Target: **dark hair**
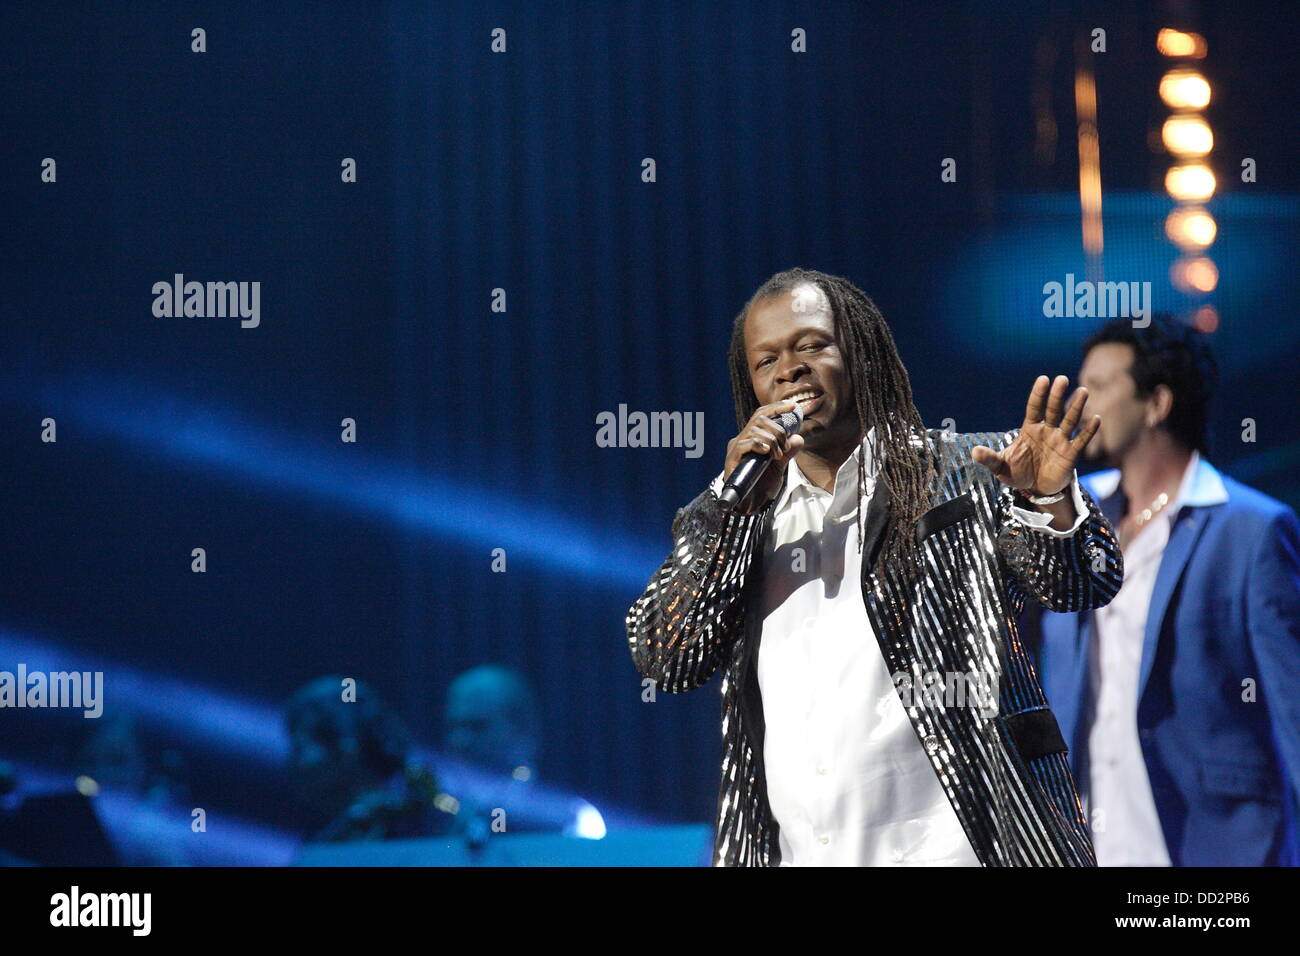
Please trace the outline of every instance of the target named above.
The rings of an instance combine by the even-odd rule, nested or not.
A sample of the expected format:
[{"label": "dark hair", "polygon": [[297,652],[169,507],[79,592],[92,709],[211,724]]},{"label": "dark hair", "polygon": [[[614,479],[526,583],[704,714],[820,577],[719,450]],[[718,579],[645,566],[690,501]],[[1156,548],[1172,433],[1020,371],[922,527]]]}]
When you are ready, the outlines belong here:
[{"label": "dark hair", "polygon": [[[908,376],[884,318],[870,298],[846,279],[798,267],[773,275],[761,285],[735,319],[730,347],[729,368],[738,427],[744,427],[759,406],[752,386],[744,342],[744,324],[750,308],[757,302],[808,283],[820,288],[829,302],[862,433],[874,426],[882,455],[881,475],[891,497],[890,517],[885,532],[884,555],[909,577],[921,569],[913,529],[927,505],[934,467],[925,438],[926,430],[913,400]],[[859,459],[859,489],[865,480],[865,460]],[[861,533],[864,509],[859,509],[858,522]]]},{"label": "dark hair", "polygon": [[343,677],[327,676],[312,681],[297,690],[287,703],[284,714],[285,723],[291,733],[298,728],[308,728],[321,744],[335,750],[345,738],[356,739],[362,764],[371,772],[385,778],[404,768],[412,743],[409,734],[399,716],[364,682],[356,681],[354,701],[344,701],[342,695]]},{"label": "dark hair", "polygon": [[1173,396],[1172,408],[1163,425],[1175,439],[1188,448],[1204,453],[1207,449],[1206,434],[1209,402],[1218,380],[1218,369],[1205,335],[1194,328],[1163,313],[1155,313],[1145,328],[1135,328],[1130,319],[1117,319],[1103,325],[1083,345],[1084,358],[1097,345],[1113,343],[1130,345],[1135,353],[1129,373],[1135,384],[1137,397],[1146,398],[1159,385],[1167,385]]}]

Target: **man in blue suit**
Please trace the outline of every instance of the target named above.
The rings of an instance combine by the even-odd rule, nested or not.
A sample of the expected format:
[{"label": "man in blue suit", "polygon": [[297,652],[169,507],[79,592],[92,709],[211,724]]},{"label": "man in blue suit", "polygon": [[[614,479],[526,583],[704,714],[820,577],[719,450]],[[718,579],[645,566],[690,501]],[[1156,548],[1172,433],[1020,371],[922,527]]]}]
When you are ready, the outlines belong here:
[{"label": "man in blue suit", "polygon": [[1071,751],[1071,764],[1088,808],[1099,866],[1298,865],[1300,856],[1295,814],[1300,786],[1300,523],[1288,507],[1219,473],[1204,457],[1207,406],[1217,372],[1202,334],[1159,315],[1144,329],[1126,320],[1109,323],[1085,343],[1079,383],[1089,390],[1085,418],[1100,414],[1103,425],[1083,453],[1087,459],[1114,466],[1082,480],[1119,534],[1126,571],[1122,590],[1106,608],[1069,614],[1042,613],[1037,641],[1042,684]]}]

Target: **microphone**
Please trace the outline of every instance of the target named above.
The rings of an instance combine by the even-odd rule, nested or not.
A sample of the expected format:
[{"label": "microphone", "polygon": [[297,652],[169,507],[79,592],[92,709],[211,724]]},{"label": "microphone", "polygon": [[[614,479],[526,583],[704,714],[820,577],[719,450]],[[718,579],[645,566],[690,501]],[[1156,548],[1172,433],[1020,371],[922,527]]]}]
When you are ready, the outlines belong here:
[{"label": "microphone", "polygon": [[[770,455],[751,452],[743,456],[740,462],[726,480],[719,501],[722,510],[730,511],[747,498],[759,481],[770,463]],[[796,403],[795,410],[778,415],[773,421],[789,436],[798,432],[804,420],[804,413],[802,407]]]}]

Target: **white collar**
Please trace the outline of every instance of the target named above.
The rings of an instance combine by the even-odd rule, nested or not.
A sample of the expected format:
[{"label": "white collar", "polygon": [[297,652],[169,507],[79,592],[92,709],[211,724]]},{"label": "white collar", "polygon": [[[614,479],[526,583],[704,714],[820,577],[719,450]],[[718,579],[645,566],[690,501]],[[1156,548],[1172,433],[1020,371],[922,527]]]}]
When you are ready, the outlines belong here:
[{"label": "white collar", "polygon": [[[840,467],[836,476],[836,487],[841,481],[856,480],[857,462],[865,455],[865,472],[867,479],[867,487],[864,493],[872,488],[879,464],[879,455],[875,440],[875,430],[873,426],[853,453]],[[828,494],[824,490],[812,483],[798,466],[797,459],[790,462],[787,471],[784,486],[776,501],[773,514],[778,513],[785,507],[796,490],[803,494]]]},{"label": "white collar", "polygon": [[[1228,499],[1228,494],[1220,473],[1207,461],[1201,458],[1198,452],[1193,451],[1180,483],[1171,513],[1183,507],[1201,507],[1225,503]],[[1112,469],[1087,476],[1086,482],[1094,496],[1099,501],[1109,498],[1119,490],[1120,470]]]}]

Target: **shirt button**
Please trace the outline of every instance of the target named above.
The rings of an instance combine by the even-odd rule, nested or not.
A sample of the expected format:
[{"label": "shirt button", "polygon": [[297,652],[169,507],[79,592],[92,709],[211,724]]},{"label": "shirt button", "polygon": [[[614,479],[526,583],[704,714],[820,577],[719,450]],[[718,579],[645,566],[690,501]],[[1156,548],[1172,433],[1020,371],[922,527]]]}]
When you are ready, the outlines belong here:
[{"label": "shirt button", "polygon": [[902,863],[906,859],[904,854],[901,850],[897,850],[892,851],[892,861],[895,863]]},{"label": "shirt button", "polygon": [[823,835],[818,838],[820,843],[824,845],[829,844],[829,836]]},{"label": "shirt button", "polygon": [[822,765],[817,768],[817,773],[824,776],[824,775],[828,774],[828,769]]},{"label": "shirt button", "polygon": [[934,735],[929,735],[924,738],[923,744],[927,754],[933,756],[939,751],[939,743],[938,738]]}]

